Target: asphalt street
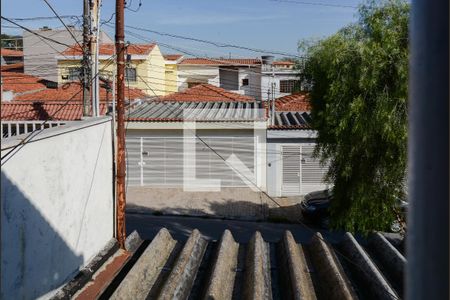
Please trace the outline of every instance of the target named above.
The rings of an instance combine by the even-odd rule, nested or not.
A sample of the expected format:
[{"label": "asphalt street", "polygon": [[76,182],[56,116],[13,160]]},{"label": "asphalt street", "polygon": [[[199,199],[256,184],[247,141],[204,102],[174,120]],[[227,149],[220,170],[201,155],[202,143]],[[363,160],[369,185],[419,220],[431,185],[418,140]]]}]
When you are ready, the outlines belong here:
[{"label": "asphalt street", "polygon": [[219,240],[224,230],[229,229],[232,233],[234,238],[237,242],[244,243],[249,241],[255,231],[259,231],[266,242],[275,242],[279,241],[286,230],[290,230],[298,243],[307,243],[315,232],[320,231],[324,237],[331,242],[338,242],[342,236],[342,233],[331,233],[327,231],[309,227],[301,224],[277,223],[260,222],[229,220],[191,217],[177,216],[157,216],[149,214],[131,213],[127,213],[126,217],[127,235],[136,230],[140,235],[142,239],[152,239],[163,226],[170,231],[173,237],[178,240],[186,240],[194,229],[198,229],[207,240]]}]

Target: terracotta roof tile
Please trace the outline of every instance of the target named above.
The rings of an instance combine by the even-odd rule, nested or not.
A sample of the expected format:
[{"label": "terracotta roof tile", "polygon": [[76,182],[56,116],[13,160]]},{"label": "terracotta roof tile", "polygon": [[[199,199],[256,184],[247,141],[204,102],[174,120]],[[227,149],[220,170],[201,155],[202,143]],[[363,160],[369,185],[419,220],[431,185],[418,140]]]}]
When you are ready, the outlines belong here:
[{"label": "terracotta roof tile", "polygon": [[[44,90],[39,91],[16,96],[13,100],[18,101],[46,101],[44,102],[53,101],[66,101],[73,98],[73,101],[82,101],[81,84],[77,83],[68,83],[56,88],[58,89],[47,88]],[[146,95],[142,91],[138,89],[126,88],[125,93],[125,98],[135,99],[142,98],[146,98]],[[100,101],[107,101],[107,93],[106,89],[101,87],[100,90]],[[111,94],[109,96],[109,102],[112,98]]]},{"label": "terracotta roof tile", "polygon": [[[153,44],[132,44],[127,47],[127,54],[136,55],[148,55],[152,51],[156,44],[152,43]],[[115,51],[115,44],[100,44],[99,55],[113,55]],[[65,50],[62,54],[66,56],[77,56],[82,55],[82,49],[77,45],[73,45],[73,46]]]},{"label": "terracotta roof tile", "polygon": [[[81,120],[83,113],[83,105],[79,103],[51,102],[53,103],[33,102],[27,103],[21,102],[13,103],[1,103],[1,120],[7,121],[23,120],[63,120],[68,121]],[[105,115],[108,110],[108,105],[105,103],[100,103],[100,114]]]},{"label": "terracotta roof tile", "polygon": [[165,96],[161,97],[160,100],[167,101],[197,102],[233,102],[242,101],[251,102],[256,100],[252,97],[243,95],[231,92],[216,86],[208,84],[200,84],[195,86],[184,91],[175,93]]},{"label": "terracotta roof tile", "polygon": [[276,65],[293,65],[296,63],[289,61],[275,61],[271,64]]},{"label": "terracotta roof tile", "polygon": [[245,58],[241,59],[233,58],[186,58],[182,60],[181,65],[259,65],[261,64],[261,60],[257,58]]},{"label": "terracotta roof tile", "polygon": [[14,57],[23,57],[23,51],[7,49],[3,48],[1,48],[0,51],[1,56],[5,56],[5,57],[9,56]]},{"label": "terracotta roof tile", "polygon": [[309,111],[310,109],[309,96],[305,93],[298,93],[290,95],[281,97],[276,99],[275,102],[275,107],[276,111]]},{"label": "terracotta roof tile", "polygon": [[34,76],[22,73],[14,72],[4,72],[2,68],[1,78],[3,86],[3,90],[7,91],[11,91],[15,93],[21,93],[31,91],[35,91],[45,89],[46,85],[43,83],[42,79]]},{"label": "terracotta roof tile", "polygon": [[23,62],[20,62],[11,64],[5,65],[3,65],[0,67],[2,72],[6,71],[13,72],[23,72],[24,67],[24,63]]},{"label": "terracotta roof tile", "polygon": [[182,57],[184,56],[180,54],[166,54],[168,55],[163,55],[164,59],[167,60],[171,61],[175,61],[181,58]]}]

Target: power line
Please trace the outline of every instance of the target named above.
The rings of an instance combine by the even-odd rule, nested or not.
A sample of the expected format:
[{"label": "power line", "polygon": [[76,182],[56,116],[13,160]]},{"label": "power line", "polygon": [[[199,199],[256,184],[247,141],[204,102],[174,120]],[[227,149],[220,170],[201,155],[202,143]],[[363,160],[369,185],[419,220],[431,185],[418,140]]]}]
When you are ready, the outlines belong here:
[{"label": "power line", "polygon": [[69,29],[65,23],[55,10],[47,0],[43,0],[55,15],[65,28],[69,33],[76,43],[82,48],[80,43],[79,42],[75,37],[72,31],[70,30]]},{"label": "power line", "polygon": [[[35,21],[46,20],[50,20],[57,19],[58,17],[54,16],[41,16],[39,17],[20,18],[9,18],[10,20],[17,21]],[[81,17],[82,16],[74,15],[61,15],[63,16],[58,16],[62,19],[75,19],[79,20]]]},{"label": "power line", "polygon": [[[129,25],[125,25],[126,28],[130,28],[136,30],[152,33],[162,36],[166,36],[174,38],[186,40],[208,44],[221,48],[234,48],[242,50],[253,51],[251,52],[270,54],[279,55],[297,58],[301,58],[301,56],[295,54],[278,51],[273,50],[261,49],[254,48],[232,44],[223,43],[212,41],[191,37],[184,36],[170,33],[162,32],[154,30]],[[105,21],[101,24],[107,24],[111,22]]]},{"label": "power line", "polygon": [[46,40],[48,40],[57,44],[68,47],[68,48],[72,48],[73,46],[56,40],[48,37],[46,37],[36,32],[9,19],[5,17],[1,16],[1,20],[2,19],[13,24],[30,33]]},{"label": "power line", "polygon": [[[253,180],[251,180],[244,174],[228,163],[224,157],[213,148],[203,139],[194,132],[195,137],[198,139],[209,149],[218,157],[222,160],[237,173],[238,173],[249,182],[257,189],[279,207],[283,207],[275,199],[266,192],[259,187]],[[371,275],[358,264],[354,262],[348,257],[335,248],[335,252],[347,261],[358,268],[367,275]],[[313,229],[300,220],[297,221],[304,227],[314,233],[317,231]],[[399,299],[397,296],[387,291],[386,294],[395,299]],[[326,243],[328,242],[322,237],[319,238]],[[148,86],[150,89],[152,87]],[[168,107],[169,111],[171,109]]]},{"label": "power line", "polygon": [[345,5],[328,3],[312,2],[301,1],[293,0],[269,0],[272,2],[289,3],[294,4],[305,5],[320,6],[325,7],[344,8],[350,8],[354,9],[358,8],[357,6]]},{"label": "power line", "polygon": [[[1,166],[3,166],[12,157],[19,152],[21,148],[31,141],[33,137],[37,136],[43,130],[37,129],[33,131],[27,136],[19,143],[15,146],[7,153],[3,156],[1,158]],[[62,104],[61,103],[61,107],[42,123],[40,124],[40,128],[41,128],[52,118],[57,114],[75,98],[82,90],[81,88],[80,90]],[[115,54],[110,57],[109,62],[102,70],[107,67],[108,67],[110,63],[114,60]],[[90,80],[91,83],[93,79],[99,75],[101,70],[99,70],[99,72],[93,76]],[[0,150],[2,150],[2,151],[7,149],[5,148]],[[3,160],[6,159],[5,161]]]}]

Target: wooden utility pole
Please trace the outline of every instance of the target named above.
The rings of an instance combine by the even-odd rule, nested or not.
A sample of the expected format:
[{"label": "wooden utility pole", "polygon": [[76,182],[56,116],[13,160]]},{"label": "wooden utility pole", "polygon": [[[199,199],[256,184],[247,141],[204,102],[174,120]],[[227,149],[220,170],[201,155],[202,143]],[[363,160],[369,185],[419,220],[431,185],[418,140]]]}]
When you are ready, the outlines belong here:
[{"label": "wooden utility pole", "polygon": [[125,83],[124,79],[125,75],[125,61],[124,56],[125,52],[124,37],[124,0],[116,0],[116,11],[115,38],[117,61],[117,172],[116,176],[117,186],[116,190],[117,192],[117,238],[120,246],[123,250],[125,247],[126,232],[125,223],[125,207],[126,203],[125,184],[126,169],[125,160],[125,128],[124,124],[125,104]]},{"label": "wooden utility pole", "polygon": [[89,0],[84,0],[83,3],[83,46],[82,53],[83,51],[82,70],[82,76],[83,98],[83,116],[86,117],[90,116],[91,109],[90,96],[90,83],[91,79],[90,52],[90,29],[89,6]]}]

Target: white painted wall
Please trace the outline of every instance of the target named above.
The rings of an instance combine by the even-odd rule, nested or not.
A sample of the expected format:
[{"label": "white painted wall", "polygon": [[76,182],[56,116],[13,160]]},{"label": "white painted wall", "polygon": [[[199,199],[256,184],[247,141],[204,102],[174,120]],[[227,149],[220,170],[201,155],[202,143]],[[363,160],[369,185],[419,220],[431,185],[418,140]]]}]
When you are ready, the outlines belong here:
[{"label": "white painted wall", "polygon": [[[257,100],[261,100],[261,68],[257,67],[247,68],[239,68],[239,89],[243,95],[247,95],[253,97]],[[242,79],[249,79],[249,85],[245,86],[242,85]]]},{"label": "white painted wall", "polygon": [[[188,86],[188,82],[203,82],[229,90],[237,93],[254,97],[258,100],[261,100],[261,67],[255,67],[239,66],[231,67],[208,65],[178,65],[177,81],[178,87],[178,91],[184,91]],[[249,79],[249,86],[242,86],[242,79]]]},{"label": "white painted wall", "polygon": [[[315,143],[315,132],[311,131],[297,130],[268,130],[267,135],[267,191],[270,196],[277,197],[285,196],[282,192],[282,160],[281,145],[310,145]],[[325,189],[329,187],[325,182],[318,184],[313,184],[301,183],[301,191],[297,195],[304,195],[313,191]],[[300,165],[299,167],[299,171],[301,174]],[[322,169],[326,171],[326,168]]]},{"label": "white painted wall", "polygon": [[293,70],[289,70],[287,71],[279,72],[275,72],[275,76],[273,77],[271,72],[263,72],[263,74],[261,78],[261,96],[263,100],[263,101],[267,101],[268,97],[267,91],[270,89],[271,85],[272,82],[275,81],[275,98],[277,98],[291,94],[289,93],[281,93],[280,90],[280,80],[299,80],[298,74]]},{"label": "white painted wall", "polygon": [[177,81],[178,87],[178,91],[184,91],[188,86],[188,82],[197,82],[208,83],[216,86],[220,86],[219,77],[219,68],[214,66],[192,65],[178,65],[178,70],[177,75],[178,77]]},{"label": "white painted wall", "polygon": [[[128,127],[126,135],[128,152],[127,169],[128,182],[130,186],[155,186],[182,187],[183,163],[182,154],[184,150],[183,139],[183,131],[179,129],[135,129]],[[196,129],[196,135],[227,159],[233,145],[239,145],[239,150],[232,151],[237,153],[241,151],[245,152],[245,157],[237,157],[247,163],[248,156],[253,155],[253,162],[247,166],[252,168],[255,174],[256,184],[259,188],[265,191],[266,187],[266,135],[265,122],[259,122],[255,124],[247,123],[247,127],[242,127],[238,129],[223,128],[209,129]],[[208,165],[207,161],[211,162],[210,168],[215,169],[218,160],[221,164],[221,159],[209,149],[198,138],[193,137],[196,147],[196,152],[199,157],[203,154],[209,154],[210,158],[203,157],[206,161],[200,162],[200,157],[197,167],[197,171],[200,179],[200,166]],[[163,174],[155,182],[154,173],[166,169],[173,171],[172,181],[162,178]],[[160,157],[170,158],[170,163],[161,163]],[[220,179],[223,174],[216,173],[209,179]],[[222,186],[230,186],[224,180]],[[227,147],[223,148],[223,143],[229,143]],[[235,177],[239,178],[236,172]],[[140,154],[146,152],[144,156]],[[241,182],[236,186],[241,186]],[[165,155],[159,154],[165,152]],[[248,148],[249,144],[253,145]],[[147,149],[155,149],[150,151]]]},{"label": "white painted wall", "polygon": [[[73,277],[75,273],[100,251],[113,236],[113,183],[111,121],[108,116],[44,130],[12,156],[8,156],[2,161],[1,176],[1,294],[0,299],[34,299],[39,297],[48,298],[54,290]],[[2,140],[2,148],[15,145],[19,139],[15,138]],[[2,158],[11,149],[1,151]]]}]

